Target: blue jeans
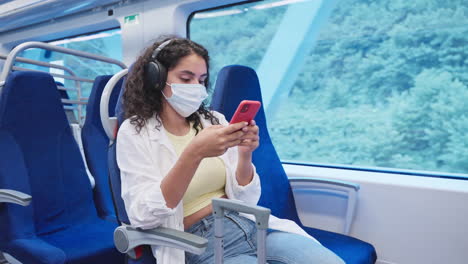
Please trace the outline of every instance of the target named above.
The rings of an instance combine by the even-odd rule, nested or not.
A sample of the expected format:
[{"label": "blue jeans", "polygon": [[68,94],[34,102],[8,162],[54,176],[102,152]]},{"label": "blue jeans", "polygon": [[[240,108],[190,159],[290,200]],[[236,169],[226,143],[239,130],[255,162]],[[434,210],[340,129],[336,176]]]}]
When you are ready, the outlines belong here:
[{"label": "blue jeans", "polygon": [[[270,264],[304,264],[308,263],[327,264],[344,264],[344,261],[328,249],[300,235],[273,230],[268,230],[266,239],[267,261]],[[224,264],[249,264],[257,263],[256,252],[257,248],[256,227],[254,222],[234,212],[227,212],[224,218]],[[191,253],[186,253],[186,264],[214,264],[214,217],[210,215],[193,225],[187,232],[209,239],[206,251],[200,255],[196,255]]]}]

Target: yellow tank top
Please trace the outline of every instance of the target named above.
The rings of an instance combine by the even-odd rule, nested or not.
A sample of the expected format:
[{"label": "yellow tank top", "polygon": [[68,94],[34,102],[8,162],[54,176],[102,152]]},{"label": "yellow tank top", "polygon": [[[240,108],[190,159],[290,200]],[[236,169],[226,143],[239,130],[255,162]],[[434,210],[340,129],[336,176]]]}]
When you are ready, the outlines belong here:
[{"label": "yellow tank top", "polygon": [[[211,203],[211,198],[218,198],[225,195],[226,173],[224,164],[221,158],[217,157],[213,157],[209,158],[203,158],[190,183],[183,198],[184,217],[188,216],[198,211]],[[173,145],[178,156],[180,155],[191,140],[195,137],[196,131],[191,123],[191,128],[188,134],[181,136],[174,135],[166,131],[169,138]]]}]

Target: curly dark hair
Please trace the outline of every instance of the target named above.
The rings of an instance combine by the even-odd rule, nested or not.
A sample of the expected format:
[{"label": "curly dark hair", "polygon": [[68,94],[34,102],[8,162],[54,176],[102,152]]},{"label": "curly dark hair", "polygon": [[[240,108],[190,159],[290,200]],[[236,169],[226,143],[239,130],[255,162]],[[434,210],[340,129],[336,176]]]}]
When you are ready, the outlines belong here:
[{"label": "curly dark hair", "polygon": [[[157,129],[162,125],[160,115],[163,109],[163,97],[162,92],[154,87],[149,87],[144,77],[145,71],[145,67],[151,60],[151,56],[154,50],[162,43],[170,39],[172,41],[160,51],[157,56],[157,60],[169,71],[175,67],[183,57],[193,54],[197,54],[205,60],[207,68],[209,70],[209,57],[208,52],[203,46],[185,38],[180,38],[173,36],[170,36],[161,38],[152,45],[144,50],[143,54],[137,59],[128,75],[123,96],[123,105],[125,118],[130,118],[130,123],[135,126],[136,131],[139,133],[146,124],[148,120],[154,116],[158,122]],[[203,102],[197,111],[186,118],[187,122],[192,122],[197,134],[200,128],[202,128],[200,116],[209,120],[213,124],[219,124],[219,120],[208,110]],[[209,71],[205,82],[205,87],[209,87]]]}]

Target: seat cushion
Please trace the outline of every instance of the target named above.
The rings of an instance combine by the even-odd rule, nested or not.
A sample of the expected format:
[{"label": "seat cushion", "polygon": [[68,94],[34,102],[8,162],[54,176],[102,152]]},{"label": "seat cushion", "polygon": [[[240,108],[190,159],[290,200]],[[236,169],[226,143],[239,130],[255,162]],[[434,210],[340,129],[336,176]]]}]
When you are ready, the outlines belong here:
[{"label": "seat cushion", "polygon": [[373,246],[370,244],[361,240],[348,236],[332,232],[311,228],[304,227],[304,230],[314,237],[318,240],[326,247],[342,258],[347,264],[374,264],[377,258],[376,252]]},{"label": "seat cushion", "polygon": [[114,246],[113,241],[113,233],[118,224],[99,219],[95,219],[86,223],[82,223],[57,232],[41,236],[40,238],[54,246],[55,246],[63,250],[66,256],[66,264],[83,263],[124,263],[124,255],[118,252]]}]

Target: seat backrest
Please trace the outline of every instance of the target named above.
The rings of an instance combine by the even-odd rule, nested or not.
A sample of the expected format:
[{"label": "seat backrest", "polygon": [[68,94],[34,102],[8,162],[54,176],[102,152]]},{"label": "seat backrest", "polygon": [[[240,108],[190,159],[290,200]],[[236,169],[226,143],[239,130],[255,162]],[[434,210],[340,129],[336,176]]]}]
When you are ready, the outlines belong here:
[{"label": "seat backrest", "polygon": [[[262,193],[258,205],[266,207],[271,209],[273,215],[282,218],[290,219],[299,223],[292,192],[287,176],[283,168],[269,135],[264,110],[262,105],[255,118],[256,123],[259,127],[260,144],[253,154],[253,162],[261,179]],[[248,67],[237,65],[225,66],[218,74],[215,88],[211,103],[211,109],[218,111],[224,114],[227,120],[231,119],[237,107],[242,100],[256,100],[262,102],[262,98],[259,81],[256,72],[252,69]]]},{"label": "seat backrest", "polygon": [[91,218],[97,217],[96,209],[93,202],[91,186],[86,173],[84,164],[77,144],[74,139],[61,102],[60,96],[53,78],[48,73],[34,72],[13,72],[8,76],[0,98],[0,129],[12,144],[17,145],[24,161],[28,177],[22,180],[25,189],[29,184],[30,193],[33,198],[31,205],[25,208],[32,211],[36,234],[44,234],[67,228],[73,225],[81,223]]},{"label": "seat backrest", "polygon": [[[100,115],[100,103],[102,94],[105,86],[112,76],[110,75],[96,77],[91,92],[86,109],[87,113],[85,122],[83,126],[81,136],[86,160],[88,167],[96,182],[94,193],[94,198],[99,216],[106,218],[115,218],[115,212],[112,200],[109,183],[108,174],[107,152],[109,144],[109,140],[102,125]],[[122,82],[118,82],[114,88],[110,97],[108,110],[110,116],[114,116],[114,110],[120,90]]]},{"label": "seat backrest", "polygon": [[116,154],[116,144],[115,142],[109,147],[108,154],[109,178],[112,196],[113,198],[114,206],[119,223],[121,224],[123,223],[129,225],[130,223],[121,194],[121,185],[120,170],[117,163]]}]

